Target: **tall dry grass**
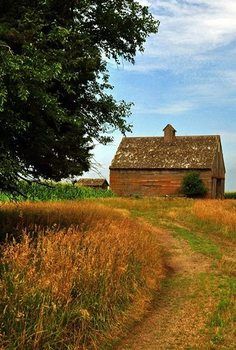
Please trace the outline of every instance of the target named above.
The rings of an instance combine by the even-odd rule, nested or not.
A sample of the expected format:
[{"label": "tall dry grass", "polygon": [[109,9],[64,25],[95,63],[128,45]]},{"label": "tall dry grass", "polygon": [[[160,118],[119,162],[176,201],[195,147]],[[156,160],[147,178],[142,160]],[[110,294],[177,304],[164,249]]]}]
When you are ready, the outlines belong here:
[{"label": "tall dry grass", "polygon": [[162,274],[162,264],[159,246],[155,235],[149,226],[130,218],[125,210],[116,210],[89,202],[65,203],[23,203],[19,205],[5,204],[0,210],[2,220],[1,225],[4,232],[13,230],[14,234],[23,232],[20,240],[5,243],[2,247],[0,270],[1,275],[0,290],[1,295],[0,304],[0,348],[7,349],[98,349],[103,341],[112,340],[131,319],[141,315],[154,290],[158,287]]},{"label": "tall dry grass", "polygon": [[45,231],[49,227],[55,231],[61,228],[66,229],[72,225],[77,227],[81,231],[86,231],[89,227],[90,229],[103,221],[105,221],[106,226],[109,222],[109,216],[110,214],[113,221],[119,221],[121,217],[119,210],[108,213],[108,209],[94,202],[88,201],[77,202],[75,201],[67,201],[63,202],[39,202],[35,203],[31,202],[24,202],[15,204],[11,203],[0,203],[0,240],[4,240],[6,236],[10,237],[13,236],[17,239],[25,229],[33,234],[39,232]]},{"label": "tall dry grass", "polygon": [[193,206],[192,210],[194,215],[201,220],[220,226],[221,230],[224,235],[229,235],[235,238],[236,228],[236,206],[235,201],[231,200],[222,201],[216,200],[209,200],[207,201],[196,201]]}]

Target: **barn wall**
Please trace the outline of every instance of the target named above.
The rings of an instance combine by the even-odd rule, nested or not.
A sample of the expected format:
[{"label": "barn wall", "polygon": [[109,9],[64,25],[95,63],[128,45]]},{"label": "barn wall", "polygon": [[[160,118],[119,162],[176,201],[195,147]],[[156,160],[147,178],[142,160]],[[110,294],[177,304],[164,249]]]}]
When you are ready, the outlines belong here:
[{"label": "barn wall", "polygon": [[[179,171],[171,170],[133,170],[111,169],[110,172],[110,187],[113,192],[120,196],[129,196],[137,194],[137,195],[150,196],[175,195],[179,194],[181,185],[183,178],[188,171],[183,170]],[[200,171],[202,179],[205,185],[208,190],[208,197],[211,197],[212,189],[212,176],[211,171]]]},{"label": "barn wall", "polygon": [[216,151],[213,163],[212,172],[213,179],[212,180],[212,198],[223,199],[225,194],[225,169],[223,153],[222,148],[220,141],[218,143],[218,147]]},{"label": "barn wall", "polygon": [[224,160],[221,146],[219,145],[218,151],[216,153],[214,158],[213,167],[213,176],[217,178],[224,179],[225,177],[225,171]]}]

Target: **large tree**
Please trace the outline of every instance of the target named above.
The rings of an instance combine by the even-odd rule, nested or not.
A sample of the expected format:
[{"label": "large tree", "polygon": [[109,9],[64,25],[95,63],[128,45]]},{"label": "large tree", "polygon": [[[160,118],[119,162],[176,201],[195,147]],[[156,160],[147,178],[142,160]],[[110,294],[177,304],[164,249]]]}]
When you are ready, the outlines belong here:
[{"label": "large tree", "polygon": [[41,178],[59,180],[64,177],[79,175],[89,168],[93,139],[105,143],[111,140],[108,131],[115,128],[124,133],[131,128],[125,121],[130,112],[130,104],[116,101],[109,92],[110,87],[107,60],[112,59],[119,63],[122,58],[133,63],[137,50],[143,51],[143,45],[148,35],[157,31],[158,25],[146,7],[132,0],[0,0],[0,189],[16,191],[19,178]]}]

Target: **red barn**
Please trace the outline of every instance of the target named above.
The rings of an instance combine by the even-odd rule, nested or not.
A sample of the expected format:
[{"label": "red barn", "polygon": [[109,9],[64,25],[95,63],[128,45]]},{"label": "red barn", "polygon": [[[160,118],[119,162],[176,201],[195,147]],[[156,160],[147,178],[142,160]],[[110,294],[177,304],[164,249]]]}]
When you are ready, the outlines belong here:
[{"label": "red barn", "polygon": [[96,189],[100,189],[107,190],[109,186],[109,185],[106,179],[99,178],[97,179],[85,178],[81,178],[74,184],[78,186],[90,187]]},{"label": "red barn", "polygon": [[220,136],[216,135],[206,136],[176,136],[176,130],[169,124],[163,129],[164,133],[163,137],[127,137],[123,138],[110,167],[110,187],[115,194],[122,196],[141,195],[148,196],[179,195],[183,178],[189,171],[198,171],[207,189],[207,198],[223,198],[225,185],[225,168]]}]

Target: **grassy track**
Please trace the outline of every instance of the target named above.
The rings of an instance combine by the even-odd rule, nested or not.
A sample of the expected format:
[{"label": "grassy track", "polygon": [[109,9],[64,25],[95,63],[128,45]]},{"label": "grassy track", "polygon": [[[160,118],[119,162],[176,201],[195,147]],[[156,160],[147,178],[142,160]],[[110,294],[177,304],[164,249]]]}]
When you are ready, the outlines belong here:
[{"label": "grassy track", "polygon": [[[172,237],[179,241],[183,249],[182,256],[189,248],[192,252],[185,254],[199,254],[198,264],[202,271],[194,270],[188,275],[177,274],[167,279],[163,287],[162,303],[166,303],[165,297],[170,299],[169,304],[169,318],[175,318],[176,323],[183,334],[178,343],[169,343],[170,348],[177,349],[234,349],[236,312],[235,308],[236,284],[235,274],[236,268],[235,244],[236,238],[236,206],[234,201],[197,201],[177,199],[158,199],[127,200],[114,199],[104,201],[108,205],[125,209],[130,211],[134,217],[141,217],[156,227],[166,229],[171,233]],[[166,345],[162,345],[161,340],[163,334],[159,333],[159,344],[155,346],[155,336],[149,329],[154,323],[156,328],[160,327],[160,319],[155,317],[155,312],[150,321],[146,325],[136,331],[141,335],[128,344],[127,349],[156,349],[165,349]],[[187,331],[182,328],[175,316],[177,313],[182,318],[180,310],[184,311],[185,305],[190,299],[191,303],[188,307],[192,314],[199,319],[198,331],[194,331],[186,326]],[[174,337],[179,338],[175,327],[171,328],[171,322],[167,321],[165,326]],[[181,342],[186,334],[190,336],[193,331],[194,337],[185,348]],[[158,305],[156,313],[165,320],[165,313]],[[187,313],[184,317],[188,319],[190,324],[197,321]],[[209,270],[204,271],[205,262],[209,263]],[[167,345],[169,336],[165,334]],[[168,258],[168,245],[165,251]],[[170,255],[179,254],[173,251]],[[197,309],[201,305],[202,311]],[[178,245],[177,240],[173,245]],[[146,344],[142,339],[146,339]],[[145,333],[142,338],[142,332]]]}]

